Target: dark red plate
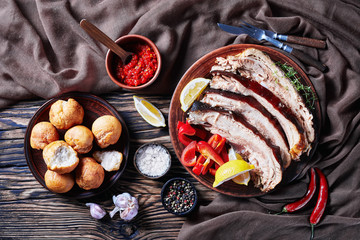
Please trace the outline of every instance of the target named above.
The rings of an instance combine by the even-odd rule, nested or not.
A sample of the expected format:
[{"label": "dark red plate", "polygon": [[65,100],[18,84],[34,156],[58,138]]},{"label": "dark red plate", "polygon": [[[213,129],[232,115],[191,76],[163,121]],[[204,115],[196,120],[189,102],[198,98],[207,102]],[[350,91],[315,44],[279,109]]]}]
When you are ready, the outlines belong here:
[{"label": "dark red plate", "polygon": [[[113,106],[103,99],[94,95],[85,93],[69,93],[55,98],[51,99],[45,103],[39,108],[31,119],[28,125],[25,136],[24,150],[27,163],[32,173],[39,183],[46,188],[44,177],[47,167],[43,159],[41,150],[32,149],[30,145],[30,139],[31,131],[35,124],[41,121],[49,121],[49,109],[53,103],[60,99],[65,100],[72,98],[79,102],[84,109],[84,120],[83,125],[90,129],[94,120],[103,115],[111,115],[117,118],[122,123],[122,133],[120,138],[116,144],[110,146],[105,150],[116,150],[122,152],[123,156],[123,160],[118,171],[109,172],[105,171],[105,178],[102,184],[99,188],[91,190],[84,190],[78,187],[76,183],[68,193],[59,194],[70,198],[79,199],[93,197],[102,193],[111,187],[116,182],[123,172],[126,166],[129,152],[129,135],[127,127],[124,120]],[[88,154],[80,155],[78,156],[91,156],[93,152],[100,149],[94,141],[93,149]],[[60,130],[60,139],[63,139],[63,136],[66,130]]]},{"label": "dark red plate", "polygon": [[[294,68],[298,74],[302,83],[306,86],[310,86],[312,90],[316,93],[314,88],[310,80],[302,69],[291,58],[276,50],[265,46],[249,44],[237,44],[223,47],[215,50],[207,54],[194,63],[183,76],[177,86],[172,97],[169,113],[169,127],[171,140],[178,159],[180,159],[184,146],[178,139],[176,126],[178,121],[185,121],[187,115],[181,110],[181,106],[179,98],[182,90],[188,82],[197,77],[207,77],[217,57],[225,57],[229,55],[235,55],[240,53],[247,48],[255,48],[267,53],[274,62],[286,63]],[[265,194],[255,187],[250,181],[249,186],[239,185],[232,181],[228,181],[216,188],[212,187],[215,178],[209,174],[197,176],[193,173],[191,168],[184,166],[184,167],[194,178],[207,187],[215,191],[228,195],[238,197],[253,197],[260,196]],[[297,162],[293,161],[289,168],[284,171],[282,182],[273,190],[275,190],[292,181],[299,175],[311,158],[316,149],[320,132],[321,114],[319,102],[317,99],[312,111],[314,118],[313,120],[316,133],[316,137],[309,155],[303,154],[301,161]]]}]

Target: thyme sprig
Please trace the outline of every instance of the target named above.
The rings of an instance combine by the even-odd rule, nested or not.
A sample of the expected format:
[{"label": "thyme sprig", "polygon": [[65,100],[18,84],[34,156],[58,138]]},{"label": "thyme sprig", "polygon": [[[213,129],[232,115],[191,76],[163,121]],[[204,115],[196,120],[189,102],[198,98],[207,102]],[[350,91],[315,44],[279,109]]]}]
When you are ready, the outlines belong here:
[{"label": "thyme sprig", "polygon": [[297,91],[302,95],[305,100],[307,107],[312,110],[315,108],[316,95],[315,94],[312,90],[310,86],[304,86],[301,82],[297,72],[296,71],[293,67],[286,64],[287,63],[276,62],[276,65],[280,67],[284,73],[287,78],[290,79],[291,82]]}]

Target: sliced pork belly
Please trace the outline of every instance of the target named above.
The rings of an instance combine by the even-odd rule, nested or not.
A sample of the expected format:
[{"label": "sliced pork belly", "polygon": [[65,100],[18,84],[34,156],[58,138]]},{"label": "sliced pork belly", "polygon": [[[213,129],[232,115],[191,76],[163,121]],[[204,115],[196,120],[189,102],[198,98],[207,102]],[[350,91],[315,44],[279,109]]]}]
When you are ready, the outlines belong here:
[{"label": "sliced pork belly", "polygon": [[265,192],[269,191],[279,184],[282,178],[282,169],[281,158],[279,148],[273,145],[252,126],[243,119],[240,115],[218,108],[213,108],[206,104],[198,102],[195,102],[188,116],[188,120],[190,124],[202,125],[207,130],[214,134],[218,134],[226,138],[229,143],[234,145],[237,149],[241,148],[240,154],[252,164],[254,165],[256,174],[254,183],[258,184],[260,189]]},{"label": "sliced pork belly", "polygon": [[252,48],[248,48],[241,53],[235,56],[230,56],[226,59],[217,59],[218,66],[217,69],[229,70],[235,72],[240,72],[241,75],[256,81],[269,90],[283,102],[286,106],[292,110],[305,132],[308,142],[310,143],[314,141],[315,135],[313,124],[313,116],[309,111],[299,93],[281,69],[275,65],[268,55],[257,49]]},{"label": "sliced pork belly", "polygon": [[290,109],[283,104],[280,99],[276,97],[273,93],[255,81],[246,78],[230,72],[222,71],[212,71],[214,76],[210,84],[211,88],[234,92],[253,97],[269,112],[279,121],[286,135],[289,145],[290,150],[289,152],[292,158],[297,160],[301,155],[309,146],[302,127]]},{"label": "sliced pork belly", "polygon": [[211,89],[207,89],[203,95],[201,102],[208,104],[213,107],[220,107],[242,115],[244,119],[256,128],[262,135],[270,140],[272,144],[279,147],[283,163],[284,168],[286,168],[290,165],[291,161],[291,157],[289,151],[287,140],[282,128],[277,119],[272,116],[256,99],[252,97],[221,90]]}]

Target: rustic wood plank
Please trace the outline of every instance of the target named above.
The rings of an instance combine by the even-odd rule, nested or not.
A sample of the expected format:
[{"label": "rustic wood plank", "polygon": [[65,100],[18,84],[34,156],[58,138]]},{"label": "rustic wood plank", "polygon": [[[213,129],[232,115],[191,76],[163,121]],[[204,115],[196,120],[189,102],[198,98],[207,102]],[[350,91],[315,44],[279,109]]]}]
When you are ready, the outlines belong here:
[{"label": "rustic wood plank", "polygon": [[[178,176],[186,178],[193,182],[199,193],[199,203],[206,204],[218,194],[197,183],[179,162],[172,147],[170,140],[168,128],[155,128],[146,123],[136,111],[133,104],[132,93],[120,93],[116,92],[99,96],[113,105],[124,119],[129,130],[131,144],[128,164],[123,174],[111,189],[100,196],[85,200],[72,200],[50,192],[41,186],[33,176],[27,165],[24,154],[24,138],[27,125],[33,115],[46,100],[42,99],[21,102],[6,109],[0,110],[0,226],[0,235],[2,239],[22,238],[31,239],[38,239],[46,237],[52,239],[125,239],[120,232],[121,225],[125,223],[116,215],[114,219],[96,220],[91,217],[85,203],[89,201],[95,202],[101,205],[108,211],[113,210],[112,196],[124,192],[128,192],[138,198],[140,208],[138,216],[131,222],[138,227],[138,234],[133,239],[176,239],[179,231],[186,218],[173,215],[167,212],[162,206],[160,199],[161,186],[169,179]],[[133,156],[137,148],[146,142],[158,142],[167,147],[172,156],[172,166],[167,175],[162,178],[154,180],[147,179],[137,172],[132,162]],[[170,101],[170,96],[156,96],[138,95],[146,98],[159,108],[167,120]]]}]

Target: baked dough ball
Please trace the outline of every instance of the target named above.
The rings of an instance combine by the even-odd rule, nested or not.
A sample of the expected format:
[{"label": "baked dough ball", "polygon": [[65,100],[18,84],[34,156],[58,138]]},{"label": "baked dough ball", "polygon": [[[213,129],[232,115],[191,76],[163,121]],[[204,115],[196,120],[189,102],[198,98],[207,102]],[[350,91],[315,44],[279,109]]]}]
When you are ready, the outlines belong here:
[{"label": "baked dough ball", "polygon": [[68,129],[73,126],[80,124],[83,122],[84,112],[84,110],[82,106],[75,100],[71,98],[70,97],[67,101],[61,100],[59,100],[52,104],[52,105],[49,112],[49,119],[52,124],[58,129]]},{"label": "baked dough ball", "polygon": [[113,150],[109,150],[111,151],[96,151],[93,153],[93,157],[95,158],[97,162],[101,163],[101,166],[107,171],[115,171],[119,170],[121,163],[123,159],[123,155],[121,152]]},{"label": "baked dough ball", "polygon": [[47,188],[52,191],[58,193],[63,193],[67,192],[71,190],[75,183],[74,177],[69,173],[64,174],[60,174],[56,172],[49,170],[47,170],[44,177]]},{"label": "baked dough ball", "polygon": [[95,159],[90,157],[85,157],[80,159],[80,163],[76,169],[76,182],[80,188],[87,190],[94,189],[98,188],[102,183],[104,181],[104,177],[105,173],[103,168],[102,167],[99,163],[97,163]]},{"label": "baked dough ball", "polygon": [[109,115],[105,115],[98,118],[93,122],[92,127],[92,131],[94,135],[95,139],[97,143],[101,148],[105,148],[109,146],[110,145],[114,144],[119,140],[122,130],[122,126],[118,119],[116,117]]},{"label": "baked dough ball", "polygon": [[65,141],[75,150],[79,153],[82,154],[88,153],[92,148],[93,144],[93,135],[90,129],[82,125],[77,125],[67,130],[64,136]]},{"label": "baked dough ball", "polygon": [[31,132],[30,139],[30,144],[32,148],[40,150],[40,149],[44,149],[44,147],[50,143],[59,139],[59,134],[56,128],[49,122],[43,121],[45,122],[40,122],[36,124],[33,128]]},{"label": "baked dough ball", "polygon": [[74,170],[78,164],[79,163],[79,159],[77,155],[77,152],[68,144],[64,141],[63,140],[59,140],[51,143],[46,146],[43,151],[43,157],[48,169],[56,172],[60,174],[68,173]]}]

